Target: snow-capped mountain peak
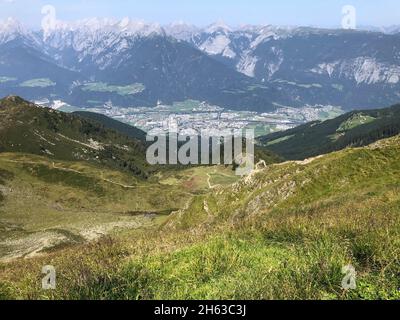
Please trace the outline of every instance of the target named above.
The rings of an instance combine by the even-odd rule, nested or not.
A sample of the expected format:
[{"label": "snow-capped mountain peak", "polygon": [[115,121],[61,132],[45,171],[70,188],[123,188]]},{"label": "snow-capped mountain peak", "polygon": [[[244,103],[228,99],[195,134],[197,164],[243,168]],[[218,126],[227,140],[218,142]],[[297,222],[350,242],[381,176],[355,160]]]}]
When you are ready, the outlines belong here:
[{"label": "snow-capped mountain peak", "polygon": [[18,31],[22,31],[23,29],[23,28],[20,22],[17,20],[11,17],[10,17],[3,21],[0,21],[0,31],[3,32],[9,31],[13,31],[17,30]]},{"label": "snow-capped mountain peak", "polygon": [[179,40],[190,41],[190,40],[193,36],[194,35],[200,32],[200,28],[190,24],[188,24],[182,21],[177,21],[179,22],[174,22],[164,27],[165,30],[167,35],[177,39]]},{"label": "snow-capped mountain peak", "polygon": [[10,17],[3,21],[0,21],[0,43],[3,43],[11,41],[20,36],[23,36],[28,34],[28,32],[19,21],[15,19]]},{"label": "snow-capped mountain peak", "polygon": [[128,42],[133,42],[135,38],[148,37],[152,35],[157,35],[164,36],[166,31],[158,24],[154,23],[150,24],[143,21],[126,18],[121,20],[101,18],[92,18],[73,22],[63,22],[57,21],[52,29],[48,30],[43,30],[43,41],[50,47],[57,49],[73,48],[75,51],[80,53],[80,59],[82,59],[87,55],[95,55],[105,51],[112,47],[116,50],[122,50],[128,47]]},{"label": "snow-capped mountain peak", "polygon": [[119,31],[125,33],[125,35],[131,35],[149,36],[152,34],[160,35],[164,35],[165,33],[164,29],[157,23],[146,23],[145,21],[141,20],[132,20],[128,18],[125,18],[118,22],[116,26],[118,30]]},{"label": "snow-capped mountain peak", "polygon": [[212,24],[206,28],[205,27],[204,32],[212,34],[218,32],[225,33],[225,34],[229,33],[233,31],[234,30],[223,21],[221,20]]},{"label": "snow-capped mountain peak", "polygon": [[135,35],[148,36],[153,33],[162,34],[165,32],[160,25],[156,23],[149,23],[139,20],[133,20],[126,18],[120,20],[105,18],[91,18],[70,22],[66,22],[56,21],[53,28],[49,30],[42,30],[49,33],[62,32],[94,32],[98,33],[105,32],[123,33],[130,36]]}]

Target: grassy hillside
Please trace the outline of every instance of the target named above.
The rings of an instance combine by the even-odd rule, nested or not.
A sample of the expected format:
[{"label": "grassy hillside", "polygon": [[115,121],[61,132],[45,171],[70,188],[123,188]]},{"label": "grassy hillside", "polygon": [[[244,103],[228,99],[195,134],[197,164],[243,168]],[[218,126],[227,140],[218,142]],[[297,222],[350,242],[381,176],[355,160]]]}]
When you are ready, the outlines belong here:
[{"label": "grassy hillside", "polygon": [[130,125],[121,122],[110,118],[101,114],[90,112],[78,111],[80,112],[74,112],[73,114],[81,117],[85,119],[93,120],[97,122],[102,124],[106,128],[112,129],[131,138],[137,139],[142,141],[146,141],[146,133],[143,131]]},{"label": "grassy hillside", "polygon": [[173,185],[168,186],[153,182],[147,182],[132,175],[90,163],[61,161],[33,155],[2,153],[0,157],[0,259],[10,259],[16,257],[32,256],[44,250],[73,245],[97,239],[116,230],[134,230],[153,226],[163,221],[167,215],[178,208],[182,208],[191,194]]},{"label": "grassy hillside", "polygon": [[107,127],[100,122],[46,108],[41,108],[18,97],[11,96],[0,101],[0,152],[17,152],[45,156],[54,160],[77,161],[87,161],[91,163],[104,165],[112,169],[124,170],[132,173],[137,176],[144,178],[148,177],[151,170],[147,164],[145,157],[145,145],[137,139],[133,139],[125,133],[121,133]]},{"label": "grassy hillside", "polygon": [[162,224],[172,212],[183,208],[194,195],[206,193],[217,185],[228,185],[237,179],[229,168],[215,167],[190,168],[185,170],[161,172],[146,181],[127,172],[114,170],[97,164],[92,164],[88,162],[62,161],[40,156],[17,153],[0,153],[0,260],[8,260],[20,257],[30,257],[57,248],[86,243],[116,232],[130,234]]},{"label": "grassy hillside", "polygon": [[[59,251],[34,259],[15,261],[0,265],[0,296],[4,298],[83,299],[269,299],[400,299],[400,271],[400,135],[362,148],[349,149],[301,162],[289,162],[268,166],[229,186],[213,186],[213,192],[195,196],[186,206],[171,215],[158,230],[128,235],[121,233],[92,244]],[[41,267],[48,264],[55,266],[58,274],[57,290],[53,291],[40,290]],[[357,270],[357,289],[346,291],[341,288],[342,267],[351,264]],[[174,184],[173,176],[163,181]]]},{"label": "grassy hillside", "polygon": [[396,105],[389,108],[376,110],[354,111],[333,119],[322,122],[312,122],[287,131],[271,134],[258,139],[266,148],[288,160],[301,160],[334,151],[342,150],[347,147],[358,147],[367,145],[381,139],[391,137],[400,133],[400,105]]}]

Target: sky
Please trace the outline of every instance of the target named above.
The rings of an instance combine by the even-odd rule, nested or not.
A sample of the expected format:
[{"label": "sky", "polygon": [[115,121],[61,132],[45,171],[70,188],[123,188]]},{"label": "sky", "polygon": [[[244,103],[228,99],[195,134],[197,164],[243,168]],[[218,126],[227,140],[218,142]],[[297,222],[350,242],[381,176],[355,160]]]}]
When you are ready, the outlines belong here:
[{"label": "sky", "polygon": [[205,26],[217,21],[223,21],[229,25],[234,26],[249,24],[297,25],[306,26],[334,27],[340,26],[342,18],[342,8],[346,5],[353,5],[356,10],[358,25],[379,26],[388,26],[400,24],[400,0],[395,0],[0,0],[0,21],[9,17],[16,18],[29,27],[39,28],[42,19],[41,10],[44,5],[51,5],[55,7],[58,20],[68,21],[94,17],[107,17],[121,19],[125,17],[163,24],[180,21],[200,26]]}]

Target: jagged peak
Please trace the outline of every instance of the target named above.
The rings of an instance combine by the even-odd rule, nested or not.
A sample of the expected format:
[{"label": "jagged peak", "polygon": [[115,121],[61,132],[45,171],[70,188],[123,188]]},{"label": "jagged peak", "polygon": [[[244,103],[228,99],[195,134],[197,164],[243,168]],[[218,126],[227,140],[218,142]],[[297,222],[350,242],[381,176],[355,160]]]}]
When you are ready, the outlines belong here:
[{"label": "jagged peak", "polygon": [[188,40],[195,34],[200,33],[201,29],[195,25],[189,24],[183,21],[175,21],[177,22],[173,22],[163,28],[165,29],[167,35],[171,36],[179,40]]},{"label": "jagged peak", "polygon": [[166,30],[177,31],[183,31],[197,32],[201,30],[200,28],[192,24],[184,22],[185,21],[176,21],[169,24],[164,27]]},{"label": "jagged peak", "polygon": [[50,30],[42,30],[47,34],[59,32],[65,32],[72,31],[70,32],[81,31],[98,32],[107,31],[119,33],[124,33],[129,35],[133,35],[137,34],[145,36],[153,34],[164,34],[163,28],[157,23],[148,23],[142,20],[134,20],[127,17],[121,20],[108,18],[90,18],[81,20],[65,22],[61,21],[57,21]]},{"label": "jagged peak", "polygon": [[5,43],[9,41],[11,41],[19,37],[20,36],[29,36],[30,32],[17,20],[11,17],[10,17],[5,20],[0,21],[0,43]]},{"label": "jagged peak", "polygon": [[226,24],[223,20],[220,20],[208,26],[204,31],[208,33],[222,32],[227,33],[232,32],[233,30],[231,27]]},{"label": "jagged peak", "polygon": [[24,31],[25,29],[21,23],[16,19],[12,17],[8,17],[8,18],[4,20],[0,20],[0,29],[2,32],[7,31]]}]

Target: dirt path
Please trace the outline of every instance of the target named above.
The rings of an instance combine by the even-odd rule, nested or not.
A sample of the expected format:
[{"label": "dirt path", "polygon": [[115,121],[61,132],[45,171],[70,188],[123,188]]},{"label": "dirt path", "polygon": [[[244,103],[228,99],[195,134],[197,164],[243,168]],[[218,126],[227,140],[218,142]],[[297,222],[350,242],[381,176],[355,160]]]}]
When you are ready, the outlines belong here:
[{"label": "dirt path", "polygon": [[216,168],[213,173],[207,173],[207,177],[208,177],[207,181],[209,189],[214,189],[219,187],[223,187],[222,186],[221,184],[212,185],[211,180],[212,179],[211,174],[216,174],[227,177],[231,177],[230,176],[221,172],[217,172]]},{"label": "dirt path", "polygon": [[53,168],[59,170],[69,172],[71,172],[83,175],[84,173],[81,172],[73,169],[65,168],[61,167],[57,167],[53,161],[52,166]]},{"label": "dirt path", "polygon": [[102,171],[100,178],[104,181],[112,184],[117,185],[124,188],[131,189],[138,188],[138,186],[132,186],[119,183],[113,181],[108,179],[104,178],[104,174]]},{"label": "dirt path", "polygon": [[[101,172],[99,179],[112,184],[128,189],[134,189],[139,187],[137,186],[127,185],[109,180],[111,179],[104,178],[104,174],[105,173]],[[77,173],[75,174],[85,175],[85,173],[72,169],[68,168],[60,167],[55,164],[55,162],[52,162],[52,168],[55,169],[63,171]],[[42,162],[25,161],[11,160],[2,160],[6,162],[16,163],[40,165],[48,165],[48,163]]]},{"label": "dirt path", "polygon": [[[214,189],[220,186],[221,185],[214,185],[214,187],[211,183],[211,178],[212,178],[210,174],[211,173],[207,173],[207,177],[208,177],[207,181],[209,189]],[[214,170],[213,174],[217,173],[216,172],[216,170]]]}]

